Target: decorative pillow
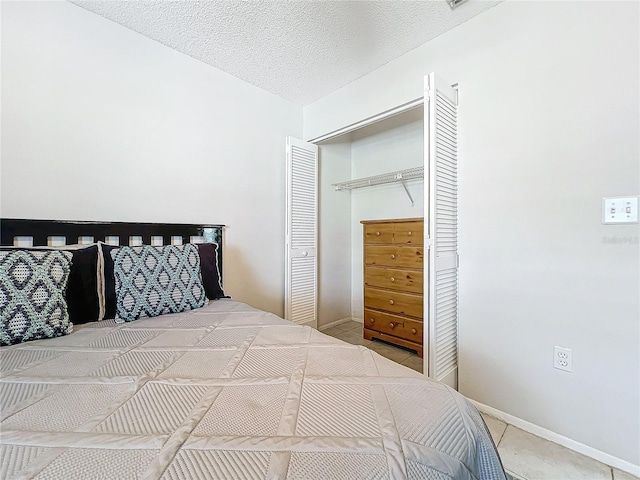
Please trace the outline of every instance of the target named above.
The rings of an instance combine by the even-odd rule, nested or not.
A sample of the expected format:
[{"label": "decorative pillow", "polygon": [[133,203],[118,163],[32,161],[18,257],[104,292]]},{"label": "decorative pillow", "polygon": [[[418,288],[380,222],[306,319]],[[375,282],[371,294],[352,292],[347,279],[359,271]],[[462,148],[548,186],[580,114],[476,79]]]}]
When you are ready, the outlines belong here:
[{"label": "decorative pillow", "polygon": [[116,302],[117,304],[114,270],[114,263],[110,252],[123,247],[108,245],[101,242],[99,244],[101,249],[103,258],[104,284],[104,319],[114,319],[116,315]]},{"label": "decorative pillow", "polygon": [[37,339],[57,337],[71,333],[74,325],[69,321],[67,304],[64,296],[70,274],[72,253],[63,251],[46,251],[10,250],[0,252],[0,345],[9,345]]},{"label": "decorative pillow", "polygon": [[34,251],[69,251],[72,255],[71,266],[65,298],[68,307],[69,319],[75,325],[101,320],[105,313],[101,312],[102,280],[102,265],[100,251],[97,244],[87,246],[83,245],[67,245],[59,247],[2,247],[2,250],[16,251],[16,249]]},{"label": "decorative pillow", "polygon": [[200,273],[200,259],[197,248],[192,244],[157,247],[152,246],[130,247],[123,247],[111,250],[110,254],[113,260],[116,297],[116,320],[131,321],[143,317],[151,317],[169,313],[175,313],[205,306],[206,296]]},{"label": "decorative pillow", "polygon": [[71,269],[67,291],[66,298],[68,305],[70,320],[75,324],[81,324],[96,321],[101,319],[100,313],[101,313],[99,293],[102,288],[102,282],[97,280],[103,276],[98,274],[100,268],[99,255],[99,250],[97,245],[93,245],[86,248],[81,248],[73,250],[67,250],[73,255]]},{"label": "decorative pillow", "polygon": [[221,277],[218,262],[218,245],[214,243],[202,243],[197,245],[200,258],[202,279],[204,288],[208,299],[214,299],[225,298],[221,282]]}]

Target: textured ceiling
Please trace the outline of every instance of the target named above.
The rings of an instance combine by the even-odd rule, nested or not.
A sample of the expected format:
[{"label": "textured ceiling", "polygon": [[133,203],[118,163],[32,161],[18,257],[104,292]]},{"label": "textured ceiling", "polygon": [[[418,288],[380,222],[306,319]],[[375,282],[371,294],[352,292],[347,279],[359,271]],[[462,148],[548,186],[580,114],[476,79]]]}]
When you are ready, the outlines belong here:
[{"label": "textured ceiling", "polygon": [[159,42],[264,89],[299,104],[306,105],[368,73],[499,3],[499,1],[470,0],[451,10],[445,0],[352,1],[159,1],[71,0],[76,4]]}]

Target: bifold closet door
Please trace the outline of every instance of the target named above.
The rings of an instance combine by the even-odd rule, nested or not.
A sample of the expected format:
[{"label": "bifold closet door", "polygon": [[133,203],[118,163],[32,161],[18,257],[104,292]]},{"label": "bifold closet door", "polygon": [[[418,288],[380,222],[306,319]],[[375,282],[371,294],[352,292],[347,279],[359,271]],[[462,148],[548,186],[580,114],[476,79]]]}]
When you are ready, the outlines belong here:
[{"label": "bifold closet door", "polygon": [[428,202],[428,220],[425,224],[425,246],[429,246],[428,263],[428,294],[424,314],[429,324],[428,332],[429,338],[424,340],[428,348],[428,376],[457,389],[458,359],[458,243],[457,208],[458,199],[457,184],[457,91],[446,81],[432,73],[425,78],[425,172],[428,171],[428,182],[425,178],[425,198]]},{"label": "bifold closet door", "polygon": [[285,234],[286,252],[285,293],[285,318],[296,323],[317,327],[317,248],[318,176],[318,146],[292,137],[287,137],[286,142],[286,230]]}]

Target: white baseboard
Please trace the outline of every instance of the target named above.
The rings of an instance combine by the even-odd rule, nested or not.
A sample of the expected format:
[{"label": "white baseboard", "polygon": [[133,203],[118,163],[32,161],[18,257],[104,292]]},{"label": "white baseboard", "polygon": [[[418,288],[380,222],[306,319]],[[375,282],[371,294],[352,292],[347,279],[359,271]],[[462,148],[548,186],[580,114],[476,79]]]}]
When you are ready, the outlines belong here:
[{"label": "white baseboard", "polygon": [[347,317],[342,319],[337,320],[318,328],[319,331],[323,331],[332,327],[351,321],[355,321],[363,324],[363,320],[353,317]]},{"label": "white baseboard", "polygon": [[574,451],[632,475],[640,477],[640,466],[621,459],[556,433],[507,413],[473,400],[469,399],[481,412],[492,416],[506,423],[510,424],[527,432],[555,443]]}]

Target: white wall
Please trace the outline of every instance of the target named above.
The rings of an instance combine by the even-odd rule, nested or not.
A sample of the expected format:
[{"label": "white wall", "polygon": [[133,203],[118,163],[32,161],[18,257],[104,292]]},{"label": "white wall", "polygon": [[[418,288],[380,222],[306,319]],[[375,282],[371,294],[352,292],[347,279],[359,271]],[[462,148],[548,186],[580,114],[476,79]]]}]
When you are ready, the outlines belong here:
[{"label": "white wall", "polygon": [[351,317],[351,259],[350,242],[351,200],[348,192],[337,192],[332,185],[351,178],[351,146],[350,136],[325,142],[319,147],[319,221],[318,278],[318,329],[331,323]]},{"label": "white wall", "polygon": [[225,290],[236,299],[282,315],[283,308],[284,220],[284,147],[286,135],[301,136],[302,110],[297,106],[67,2],[2,2],[2,147],[1,212],[2,217],[124,221],[226,223]]},{"label": "white wall", "polygon": [[[424,160],[423,109],[418,108],[358,130],[352,133],[351,158],[352,179],[362,178],[414,167],[423,166]],[[351,243],[352,275],[351,292],[352,316],[363,320],[363,231],[362,220],[423,217],[424,207],[424,183],[420,180],[415,180],[406,183],[415,203],[413,207],[401,184],[392,184],[356,189],[351,192]]]},{"label": "white wall", "polygon": [[[329,132],[422,95],[423,76],[433,70],[460,86],[459,132],[460,324],[460,390],[470,398],[579,442],[629,464],[640,465],[640,292],[638,225],[608,226],[601,225],[601,197],[640,193],[639,134],[639,4],[635,2],[523,2],[507,1],[309,106],[304,109],[305,139]],[[554,344],[574,349],[573,373],[562,372],[551,367]]]}]

